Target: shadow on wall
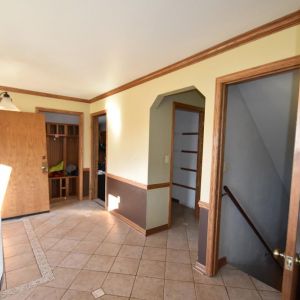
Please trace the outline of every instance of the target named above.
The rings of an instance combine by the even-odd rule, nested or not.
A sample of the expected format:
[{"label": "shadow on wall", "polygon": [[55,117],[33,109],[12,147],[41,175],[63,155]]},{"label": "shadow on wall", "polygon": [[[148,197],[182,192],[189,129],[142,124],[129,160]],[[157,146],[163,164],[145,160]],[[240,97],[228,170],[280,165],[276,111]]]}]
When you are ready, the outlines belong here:
[{"label": "shadow on wall", "polygon": [[[227,185],[243,207],[258,230],[262,235],[271,249],[279,248],[284,251],[285,247],[291,178],[296,117],[296,108],[298,95],[299,72],[292,71],[230,86],[228,90],[228,97],[225,142],[223,186]],[[227,196],[222,201],[219,257],[226,256],[228,262],[279,290],[281,286],[282,272],[272,259],[244,219]],[[295,78],[298,78],[297,83],[295,87]]]}]

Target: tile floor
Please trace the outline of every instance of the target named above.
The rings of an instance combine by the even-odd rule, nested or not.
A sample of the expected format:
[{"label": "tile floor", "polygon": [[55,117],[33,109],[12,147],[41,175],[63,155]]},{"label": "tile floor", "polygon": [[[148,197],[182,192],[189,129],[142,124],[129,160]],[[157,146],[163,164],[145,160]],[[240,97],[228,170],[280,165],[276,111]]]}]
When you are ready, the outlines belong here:
[{"label": "tile floor", "polygon": [[[228,265],[222,268],[217,276],[213,278],[205,277],[192,269],[197,255],[197,225],[192,214],[189,209],[182,209],[177,204],[174,209],[173,227],[169,230],[152,235],[146,238],[115,217],[102,209],[95,203],[91,201],[85,201],[56,206],[50,213],[33,216],[28,218],[45,253],[49,264],[53,271],[55,279],[46,283],[5,298],[10,300],[35,299],[81,299],[95,299],[92,292],[100,288],[106,293],[98,299],[105,300],[147,299],[226,300],[271,300],[280,299],[280,293],[240,271]],[[3,222],[5,264],[5,280],[3,288],[8,289],[15,287],[27,281],[31,281],[41,276],[22,222]]]}]

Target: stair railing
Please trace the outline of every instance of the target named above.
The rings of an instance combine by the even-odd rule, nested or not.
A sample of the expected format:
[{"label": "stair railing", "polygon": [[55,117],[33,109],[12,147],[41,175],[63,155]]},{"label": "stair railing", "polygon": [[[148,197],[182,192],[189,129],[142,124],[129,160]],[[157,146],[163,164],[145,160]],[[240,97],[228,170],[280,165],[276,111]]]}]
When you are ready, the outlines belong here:
[{"label": "stair railing", "polygon": [[235,206],[239,211],[244,218],[255,234],[264,246],[266,249],[268,253],[280,268],[282,268],[282,266],[278,260],[273,256],[273,252],[263,237],[257,229],[254,224],[251,220],[248,215],[243,208],[242,208],[237,199],[233,194],[229,188],[229,187],[225,185],[223,188],[224,188],[225,193],[222,194],[222,197],[226,195],[228,196]]}]

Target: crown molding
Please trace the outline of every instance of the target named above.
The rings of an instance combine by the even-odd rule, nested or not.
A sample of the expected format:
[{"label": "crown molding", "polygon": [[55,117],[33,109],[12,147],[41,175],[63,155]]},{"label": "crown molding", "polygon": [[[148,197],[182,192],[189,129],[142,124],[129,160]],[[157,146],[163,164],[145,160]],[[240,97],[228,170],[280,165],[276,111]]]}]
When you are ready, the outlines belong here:
[{"label": "crown molding", "polygon": [[24,94],[32,95],[36,96],[52,98],[70,101],[81,102],[85,103],[89,103],[90,101],[87,99],[73,97],[61,95],[54,94],[50,93],[46,93],[37,91],[30,90],[17,88],[5,86],[0,86],[0,90],[6,91],[8,92],[12,92]]},{"label": "crown molding", "polygon": [[287,28],[300,24],[300,10],[292,13],[244,33],[232,38],[200,52],[186,58],[156,71],[150,73],[111,90],[107,92],[101,94],[89,100],[89,102],[92,103],[128,89],[154,79],[175,71],[196,63],[242,45],[255,40],[269,35]]},{"label": "crown molding", "polygon": [[155,71],[113,89],[90,99],[86,99],[68,96],[23,89],[5,86],[0,86],[0,90],[32,95],[37,96],[86,103],[93,103],[97,101],[126,90],[167,74],[212,57],[247,43],[293,26],[300,24],[300,10],[297,11],[263,25],[237,36],[220,43],[177,62]]}]

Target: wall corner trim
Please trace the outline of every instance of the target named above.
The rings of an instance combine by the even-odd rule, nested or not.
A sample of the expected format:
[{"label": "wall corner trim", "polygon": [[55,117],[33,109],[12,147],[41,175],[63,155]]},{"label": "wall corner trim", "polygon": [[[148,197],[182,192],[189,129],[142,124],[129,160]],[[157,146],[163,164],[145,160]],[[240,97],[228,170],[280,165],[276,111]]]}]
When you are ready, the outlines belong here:
[{"label": "wall corner trim", "polygon": [[153,184],[149,184],[149,185],[142,183],[129,179],[115,175],[111,174],[112,173],[107,173],[107,177],[111,178],[124,183],[140,188],[146,190],[150,190],[162,188],[168,187],[170,186],[170,182],[159,183]]}]

